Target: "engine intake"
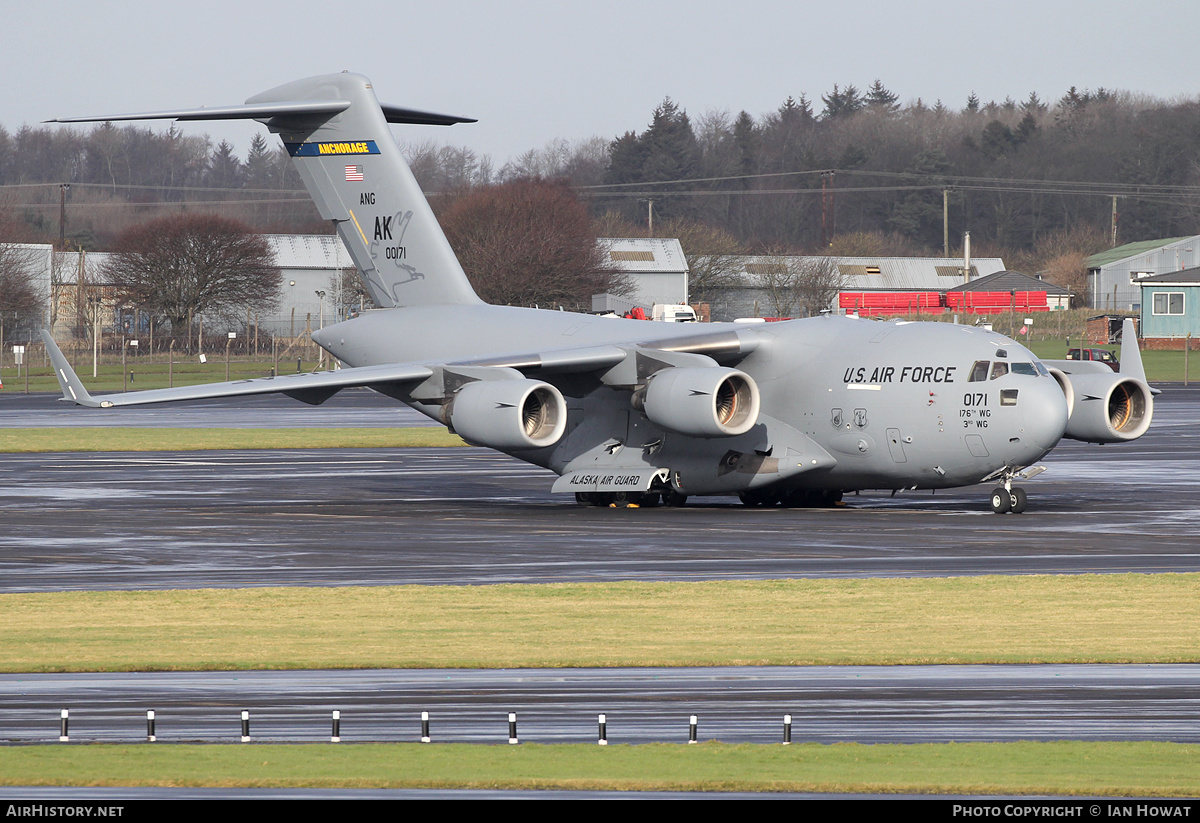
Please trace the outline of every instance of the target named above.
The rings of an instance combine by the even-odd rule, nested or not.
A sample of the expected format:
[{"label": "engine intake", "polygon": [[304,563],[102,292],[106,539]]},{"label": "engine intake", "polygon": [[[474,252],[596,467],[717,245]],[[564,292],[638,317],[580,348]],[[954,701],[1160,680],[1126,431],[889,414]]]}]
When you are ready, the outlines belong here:
[{"label": "engine intake", "polygon": [[482,380],[466,384],[454,395],[447,418],[450,427],[467,441],[503,451],[549,447],[557,443],[565,430],[567,414],[563,395],[552,385],[539,381],[524,379],[520,380]]},{"label": "engine intake", "polygon": [[644,389],[635,394],[634,405],[642,410],[651,421],[664,428],[682,434],[707,438],[736,436],[747,432],[758,422],[760,398],[757,386],[750,376],[738,370],[714,367],[664,369],[652,375]]},{"label": "engine intake", "polygon": [[1105,443],[1129,441],[1142,436],[1150,425],[1153,412],[1153,400],[1148,386],[1140,380],[1118,374],[1083,373],[1069,375],[1070,385],[1074,395],[1065,437],[1086,442]]}]

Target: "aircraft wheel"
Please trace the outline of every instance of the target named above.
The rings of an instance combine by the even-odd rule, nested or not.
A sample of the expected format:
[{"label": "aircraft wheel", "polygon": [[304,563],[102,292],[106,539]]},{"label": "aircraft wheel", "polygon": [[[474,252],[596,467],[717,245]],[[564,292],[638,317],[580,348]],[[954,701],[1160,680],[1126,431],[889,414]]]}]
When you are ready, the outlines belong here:
[{"label": "aircraft wheel", "polygon": [[991,494],[991,507],[993,512],[997,514],[1003,514],[1009,511],[1012,506],[1013,499],[1007,490],[1002,487],[996,487]]},{"label": "aircraft wheel", "polygon": [[758,497],[754,492],[745,491],[739,493],[739,499],[744,506],[753,508],[762,504]]},{"label": "aircraft wheel", "polygon": [[1017,487],[1013,487],[1010,494],[1011,498],[1011,511],[1015,514],[1023,513],[1026,509],[1028,500],[1026,492],[1021,488]]},{"label": "aircraft wheel", "polygon": [[663,499],[666,504],[672,507],[682,507],[686,505],[687,495],[681,493],[672,489],[663,495]]},{"label": "aircraft wheel", "polygon": [[584,492],[575,492],[575,500],[578,505],[586,506],[590,506],[594,505],[591,499],[591,494]]},{"label": "aircraft wheel", "polygon": [[644,507],[657,507],[661,500],[661,495],[656,492],[647,492],[642,495],[642,499],[640,501],[640,505]]}]

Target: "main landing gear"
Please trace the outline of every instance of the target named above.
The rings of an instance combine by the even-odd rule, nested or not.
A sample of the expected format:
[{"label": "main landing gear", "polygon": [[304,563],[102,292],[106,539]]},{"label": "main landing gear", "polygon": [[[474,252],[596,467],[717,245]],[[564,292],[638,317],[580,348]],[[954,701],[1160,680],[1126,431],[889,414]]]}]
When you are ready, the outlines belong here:
[{"label": "main landing gear", "polygon": [[687,496],[672,489],[663,492],[577,492],[575,496],[577,504],[601,507],[631,508],[644,507],[657,507],[660,503],[674,507],[681,507],[686,504]]},{"label": "main landing gear", "polygon": [[743,491],[739,495],[741,502],[748,507],[771,507],[780,506],[786,508],[826,508],[840,505],[843,495],[841,491],[823,490],[806,490],[802,489],[780,490],[768,488],[767,489]]}]

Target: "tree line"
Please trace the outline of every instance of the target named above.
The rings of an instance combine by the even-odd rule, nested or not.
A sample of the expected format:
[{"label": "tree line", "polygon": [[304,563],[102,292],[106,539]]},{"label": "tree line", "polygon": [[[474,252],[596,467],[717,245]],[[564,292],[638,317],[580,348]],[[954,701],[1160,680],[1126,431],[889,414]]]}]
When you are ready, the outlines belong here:
[{"label": "tree line", "polygon": [[[784,246],[814,250],[840,235],[864,231],[895,236],[918,248],[937,251],[943,243],[943,191],[947,189],[951,238],[971,230],[973,240],[1012,250],[1032,249],[1047,234],[1090,226],[1110,235],[1113,194],[1118,195],[1118,240],[1126,241],[1191,232],[1200,211],[1200,102],[1194,99],[1168,101],[1127,92],[1071,88],[1056,101],[1044,101],[1036,94],[983,103],[973,93],[960,109],[918,99],[905,104],[878,79],[865,90],[837,85],[814,103],[804,93],[757,117],[745,112],[709,111],[693,118],[681,104],[667,97],[652,113],[647,127],[610,138],[594,137],[572,142],[558,137],[499,166],[486,154],[426,140],[402,146],[417,178],[428,191],[444,193],[520,179],[552,179],[569,181],[597,216],[613,211],[633,223],[646,223],[649,199],[658,218],[683,217],[728,231],[749,249]],[[217,199],[222,191],[240,192],[239,202],[303,189],[285,153],[257,134],[244,161],[228,145],[166,129],[103,124],[87,130],[27,125],[13,134],[0,126],[0,203],[30,200],[22,186],[67,182],[82,188],[67,195],[74,201],[103,186],[108,197],[143,204]],[[251,218],[301,230],[315,220],[312,209],[279,210]],[[57,216],[50,207],[22,212],[37,227],[52,229]],[[80,231],[97,220],[87,215],[73,222]],[[57,188],[43,193],[48,205],[57,206]],[[105,241],[117,231],[92,231]]]},{"label": "tree line", "polygon": [[[680,103],[666,97],[644,126],[612,138],[554,139],[501,165],[474,150],[426,141],[401,145],[441,219],[457,221],[448,233],[479,289],[501,302],[576,301],[560,283],[548,290],[531,290],[529,276],[512,289],[497,288],[486,238],[511,243],[511,226],[536,222],[518,210],[550,208],[574,220],[578,213],[562,208],[564,191],[591,216],[591,236],[680,236],[692,267],[695,295],[728,282],[732,272],[720,259],[737,254],[818,253],[856,255],[940,254],[946,209],[951,254],[958,254],[962,233],[970,230],[975,254],[1004,257],[1010,268],[1044,272],[1063,285],[1080,285],[1085,256],[1111,245],[1115,212],[1117,243],[1195,233],[1200,212],[1200,101],[1164,100],[1123,91],[1070,89],[1055,101],[1034,94],[984,103],[973,93],[960,108],[917,99],[905,104],[878,79],[865,89],[839,84],[815,101],[800,93],[764,115],[711,110],[693,118]],[[244,161],[226,143],[148,127],[101,124],[87,130],[42,126],[0,131],[0,207],[6,240],[58,241],[60,198],[65,196],[68,246],[110,250],[121,231],[167,211],[212,212],[243,221],[258,231],[326,232],[285,152],[257,134]],[[549,236],[578,237],[579,225],[547,226]],[[535,197],[519,183],[555,184],[555,190]],[[578,276],[572,288],[592,288],[595,277]],[[466,201],[472,195],[492,200],[483,208]],[[496,214],[510,214],[509,226],[497,227]]]}]

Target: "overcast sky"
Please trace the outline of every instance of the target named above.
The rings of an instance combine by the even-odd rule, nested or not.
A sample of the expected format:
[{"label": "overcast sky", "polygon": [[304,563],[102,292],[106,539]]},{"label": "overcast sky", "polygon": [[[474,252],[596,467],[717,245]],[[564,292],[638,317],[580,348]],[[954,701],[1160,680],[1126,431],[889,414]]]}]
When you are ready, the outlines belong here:
[{"label": "overcast sky", "polygon": [[[366,74],[383,102],[479,118],[479,123],[448,128],[399,127],[402,139],[435,139],[491,154],[497,168],[510,158],[557,137],[572,140],[645,129],[655,106],[669,95],[695,118],[711,110],[748,111],[756,117],[776,109],[788,95],[816,101],[836,83],[866,89],[877,77],[901,98],[961,108],[972,90],[985,102],[1037,92],[1044,100],[1058,99],[1069,87],[1122,89],[1167,98],[1200,94],[1200,50],[1193,42],[1200,20],[1200,3],[1095,0],[999,0],[977,3],[948,0],[861,0],[857,3],[764,1],[548,0],[379,2],[214,0],[183,4],[129,0],[118,3],[72,0],[44,4],[1,0],[0,65],[8,86],[0,99],[0,123],[10,131],[51,118],[234,103],[292,79],[344,70]],[[183,130],[231,140],[243,158],[256,124],[182,124]]]}]

